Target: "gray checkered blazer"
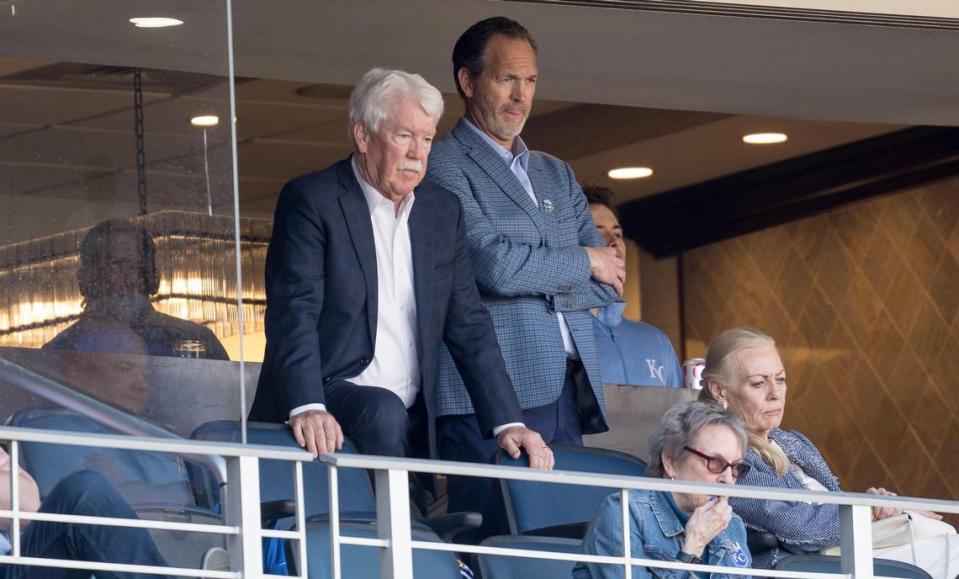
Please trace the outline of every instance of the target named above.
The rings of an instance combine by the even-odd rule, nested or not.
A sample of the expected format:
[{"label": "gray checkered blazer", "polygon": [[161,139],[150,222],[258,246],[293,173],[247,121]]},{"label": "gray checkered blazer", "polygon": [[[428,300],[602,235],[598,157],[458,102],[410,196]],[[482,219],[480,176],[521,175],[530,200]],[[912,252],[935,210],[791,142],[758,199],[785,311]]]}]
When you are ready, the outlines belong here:
[{"label": "gray checkered blazer", "polygon": [[[545,153],[530,151],[528,174],[540,206],[535,205],[522,185],[495,151],[461,120],[449,134],[435,144],[429,160],[427,178],[456,194],[462,202],[471,257],[478,286],[491,316],[510,376],[523,410],[545,405],[557,400],[564,386],[566,359],[556,311],[563,313],[604,415],[605,407],[590,310],[619,299],[612,287],[592,281],[589,260],[581,246],[603,246],[589,213],[587,203],[569,165]],[[440,361],[437,385],[439,415],[474,413],[469,398],[450,355],[444,348]],[[605,415],[597,423],[591,430],[605,431]]]}]

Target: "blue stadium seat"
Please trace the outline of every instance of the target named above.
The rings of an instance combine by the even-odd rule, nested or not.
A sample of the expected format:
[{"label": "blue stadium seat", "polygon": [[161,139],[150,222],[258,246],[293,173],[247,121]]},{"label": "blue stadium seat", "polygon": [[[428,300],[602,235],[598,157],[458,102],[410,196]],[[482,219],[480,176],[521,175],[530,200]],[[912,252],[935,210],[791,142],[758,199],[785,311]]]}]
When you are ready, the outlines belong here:
[{"label": "blue stadium seat", "polygon": [[[371,482],[365,471],[358,469],[338,469],[338,486],[341,512],[352,514],[363,513],[375,517],[375,501]],[[273,501],[291,501],[295,498],[293,464],[287,461],[275,461],[265,460],[260,462],[260,493],[263,504]],[[303,464],[304,495],[306,516],[329,514],[329,482],[327,465],[319,460]],[[282,446],[299,448],[294,439],[289,427],[284,424],[247,422],[247,443],[252,444]],[[194,439],[221,442],[241,442],[241,423],[237,421],[212,421],[199,426],[190,436]],[[350,453],[356,452],[349,440],[345,442],[341,452]]]},{"label": "blue stadium seat", "polygon": [[[330,565],[330,530],[328,521],[321,517],[312,519],[307,522],[307,552],[309,563],[307,571],[309,579],[328,579],[332,577]],[[416,549],[413,552],[414,577],[418,579],[461,579],[459,566],[453,553],[446,551],[431,551]],[[363,546],[341,545],[341,576],[345,578],[372,578],[379,577],[381,548]],[[340,526],[340,535],[347,536],[369,538],[377,538],[377,527],[375,522],[343,519]],[[412,540],[428,542],[442,542],[434,532],[421,524],[414,522],[411,530]],[[298,553],[290,548],[287,555],[294,565],[291,571],[295,572],[299,567]]]},{"label": "blue stadium seat", "polygon": [[[134,507],[154,505],[192,507],[207,506],[205,499],[198,502],[184,461],[176,456],[166,453],[23,442],[21,446],[21,463],[37,483],[42,497],[46,496],[60,480],[75,472],[88,469],[99,472],[112,482],[123,497]],[[61,408],[34,407],[19,410],[8,421],[11,426],[95,434],[117,434],[117,432],[86,416]]]},{"label": "blue stadium seat", "polygon": [[[209,507],[213,506],[208,496],[201,494],[199,501],[187,471],[206,472],[205,477],[213,479],[204,466],[185,461],[168,453],[25,442],[21,444],[20,464],[36,480],[42,498],[46,496],[60,480],[75,472],[87,469],[97,471],[111,481],[141,519],[188,523],[222,525],[222,518]],[[208,551],[225,548],[225,538],[221,535],[160,530],[151,530],[150,534],[167,563],[174,566],[199,568]],[[88,417],[66,409],[36,407],[20,410],[7,421],[11,426],[97,434],[118,434]]]},{"label": "blue stadium seat", "polygon": [[[501,479],[501,483],[511,535],[538,535],[573,538],[582,538],[588,525],[603,500],[611,493],[619,489],[545,483]],[[646,462],[631,455],[613,450],[561,445],[552,446],[556,470],[635,476],[643,476],[646,468]],[[528,466],[528,458],[524,455],[519,459],[513,459],[500,449],[493,457],[493,462],[499,465]]]},{"label": "blue stadium seat", "polygon": [[[841,559],[837,556],[815,555],[792,555],[783,559],[776,564],[775,569],[782,571],[812,572],[823,573],[841,573]],[[874,568],[874,575],[907,579],[933,579],[930,575],[920,568],[907,563],[878,558],[873,560]]]},{"label": "blue stadium seat", "polygon": [[[479,566],[483,579],[547,579],[571,577],[575,562],[483,554],[478,556]],[[536,550],[573,554],[581,552],[581,540],[577,539],[528,536],[492,536],[481,542],[481,546]]]}]

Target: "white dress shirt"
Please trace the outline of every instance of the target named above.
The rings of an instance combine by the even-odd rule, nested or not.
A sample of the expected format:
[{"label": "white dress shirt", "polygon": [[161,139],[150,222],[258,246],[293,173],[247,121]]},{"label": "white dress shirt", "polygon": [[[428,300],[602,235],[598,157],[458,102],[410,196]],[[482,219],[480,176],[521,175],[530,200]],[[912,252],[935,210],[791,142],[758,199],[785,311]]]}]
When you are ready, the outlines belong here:
[{"label": "white dress shirt", "polygon": [[[377,265],[377,297],[378,305],[373,360],[358,376],[344,379],[353,384],[385,388],[395,393],[409,409],[414,403],[420,387],[420,373],[416,345],[417,314],[414,290],[412,253],[408,222],[415,196],[413,191],[402,200],[397,214],[395,204],[380,193],[360,175],[354,157],[352,168],[367,201],[372,225]],[[324,403],[311,403],[290,410],[290,417],[311,410],[327,410]],[[493,429],[494,436],[512,426],[526,426],[521,422],[499,425]]]},{"label": "white dress shirt", "polygon": [[[464,117],[467,126],[475,132],[488,144],[494,149],[518,180],[532,201],[533,205],[539,208],[539,204],[528,175],[529,150],[520,136],[514,138],[512,150],[508,150],[488,136],[485,132],[474,125],[468,118]],[[556,312],[565,352],[568,358],[579,359],[578,353],[566,320],[561,312]]]},{"label": "white dress shirt", "polygon": [[[369,209],[373,233],[377,268],[377,308],[376,333],[372,361],[359,375],[345,380],[354,384],[386,388],[396,394],[408,409],[414,403],[419,389],[419,368],[416,346],[416,308],[412,273],[413,269],[408,220],[415,198],[413,191],[402,200],[398,215],[394,203],[381,194],[360,175],[354,157],[352,168],[363,192]],[[309,410],[326,410],[325,404],[313,403],[294,408],[290,412],[290,417]]]},{"label": "white dress shirt", "polygon": [[354,159],[353,168],[369,207],[374,239],[377,268],[377,289],[378,305],[373,360],[359,375],[345,380],[358,385],[367,385],[385,388],[397,394],[407,408],[414,404],[419,388],[420,376],[416,345],[417,319],[413,277],[413,263],[408,221],[416,197],[412,191],[401,201],[398,211],[394,202],[386,198],[360,176]]}]

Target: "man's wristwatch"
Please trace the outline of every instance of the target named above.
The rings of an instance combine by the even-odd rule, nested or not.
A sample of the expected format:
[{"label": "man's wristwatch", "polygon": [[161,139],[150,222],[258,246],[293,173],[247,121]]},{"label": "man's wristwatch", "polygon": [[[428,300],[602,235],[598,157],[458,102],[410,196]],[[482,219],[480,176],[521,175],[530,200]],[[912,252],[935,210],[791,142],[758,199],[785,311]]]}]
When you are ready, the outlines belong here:
[{"label": "man's wristwatch", "polygon": [[676,557],[677,561],[690,564],[699,564],[702,562],[700,558],[680,550]]}]

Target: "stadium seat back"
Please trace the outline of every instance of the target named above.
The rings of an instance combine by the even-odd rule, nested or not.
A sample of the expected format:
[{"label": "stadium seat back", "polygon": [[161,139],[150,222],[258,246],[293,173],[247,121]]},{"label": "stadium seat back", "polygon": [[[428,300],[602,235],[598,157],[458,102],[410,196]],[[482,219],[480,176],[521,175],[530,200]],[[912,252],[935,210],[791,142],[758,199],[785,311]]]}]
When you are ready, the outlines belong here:
[{"label": "stadium seat back", "polygon": [[[307,539],[308,575],[309,579],[328,579],[332,577],[330,562],[330,529],[328,520],[320,517],[307,522]],[[413,579],[461,579],[459,566],[453,553],[446,551],[430,551],[415,548],[413,552]],[[345,578],[374,578],[380,576],[380,564],[382,548],[350,545],[341,545],[341,576]],[[375,521],[365,521],[342,519],[340,526],[340,536],[371,538],[377,538],[377,526]],[[433,531],[422,525],[413,522],[411,537],[413,541],[442,542]],[[289,559],[294,562],[293,570],[299,569],[298,552],[291,548],[288,554]]]},{"label": "stadium seat back", "polygon": [[[544,483],[502,479],[501,486],[503,492],[511,535],[539,534],[542,529],[581,524],[583,531],[607,495],[619,489],[611,488]],[[559,470],[633,476],[643,476],[646,466],[645,461],[625,453],[604,449],[559,445],[551,446],[555,460],[555,469]],[[500,449],[494,456],[493,462],[500,465],[527,466],[528,460],[525,455],[516,461]]]},{"label": "stadium seat back", "polygon": [[[375,513],[375,500],[371,482],[366,472],[360,469],[342,468],[338,470],[338,486],[341,512]],[[262,460],[260,464],[260,486],[261,502],[280,500],[291,500],[295,499],[293,462],[287,461]],[[319,460],[303,464],[304,496],[306,517],[329,513],[329,482],[327,465]],[[298,448],[289,427],[283,424],[247,422],[247,442],[251,444],[281,446]],[[216,421],[203,424],[192,433],[191,438],[195,439],[222,442],[242,442],[241,424],[237,421]],[[354,453],[355,449],[349,441],[345,441],[341,452]]]},{"label": "stadium seat back", "polygon": [[[815,555],[790,555],[778,562],[775,567],[776,570],[785,571],[827,573],[841,573],[841,558],[837,556]],[[874,575],[907,579],[932,579],[932,577],[921,568],[907,563],[885,559],[873,559],[874,569]]]},{"label": "stadium seat back", "polygon": [[[97,471],[113,483],[122,496],[134,507],[149,505],[159,505],[192,508],[200,505],[194,492],[185,461],[168,453],[118,449],[105,449],[80,446],[25,442],[21,446],[21,463],[36,481],[42,498],[46,496],[61,480],[75,472],[87,469]],[[88,417],[67,409],[35,407],[19,410],[8,420],[11,426],[93,434],[117,434],[117,432]],[[203,469],[198,464],[192,467]]]},{"label": "stadium seat back", "polygon": [[[572,577],[573,561],[563,561],[483,554],[478,556],[481,574],[484,579],[547,579]],[[481,546],[504,548],[535,550],[574,554],[581,552],[581,541],[577,539],[527,536],[493,536],[484,540]]]}]

